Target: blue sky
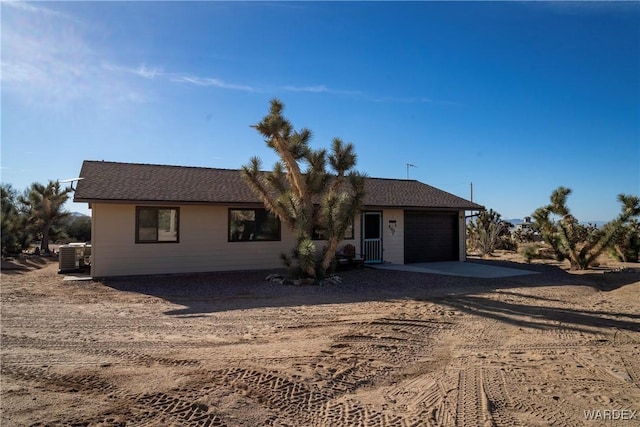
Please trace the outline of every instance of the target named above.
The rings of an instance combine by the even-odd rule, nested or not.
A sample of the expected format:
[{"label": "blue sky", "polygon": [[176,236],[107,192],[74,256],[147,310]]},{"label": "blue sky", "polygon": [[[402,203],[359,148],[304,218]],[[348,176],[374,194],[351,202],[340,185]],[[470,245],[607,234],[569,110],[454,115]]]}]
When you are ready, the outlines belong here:
[{"label": "blue sky", "polygon": [[[314,132],[313,147],[328,147],[334,136],[355,143],[359,170],[376,177],[407,178],[407,162],[418,167],[408,170],[411,177],[468,199],[472,181],[475,201],[501,213],[504,218],[522,218],[547,202],[552,191],[560,185],[574,189],[568,205],[581,221],[610,220],[619,212],[617,193],[640,194],[640,3],[636,2],[393,2],[233,2],[2,2],[1,180],[21,190],[33,182],[76,177],[84,159],[229,168],[238,168],[257,154],[268,168],[277,159],[251,127],[267,112],[269,100],[276,97],[285,102],[285,113],[297,128],[308,127]],[[69,204],[69,210],[88,212],[86,204]]]}]

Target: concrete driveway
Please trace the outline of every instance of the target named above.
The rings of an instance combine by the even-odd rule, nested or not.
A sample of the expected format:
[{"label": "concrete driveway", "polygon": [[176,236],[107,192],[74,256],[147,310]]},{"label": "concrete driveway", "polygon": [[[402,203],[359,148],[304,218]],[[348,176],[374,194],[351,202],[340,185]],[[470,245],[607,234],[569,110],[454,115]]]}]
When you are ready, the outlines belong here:
[{"label": "concrete driveway", "polygon": [[414,263],[402,265],[389,263],[379,264],[372,264],[367,266],[377,269],[380,269],[427,273],[456,276],[479,278],[499,278],[526,275],[535,274],[539,274],[538,272],[526,270],[507,268],[471,262],[463,262],[449,261],[447,262]]}]

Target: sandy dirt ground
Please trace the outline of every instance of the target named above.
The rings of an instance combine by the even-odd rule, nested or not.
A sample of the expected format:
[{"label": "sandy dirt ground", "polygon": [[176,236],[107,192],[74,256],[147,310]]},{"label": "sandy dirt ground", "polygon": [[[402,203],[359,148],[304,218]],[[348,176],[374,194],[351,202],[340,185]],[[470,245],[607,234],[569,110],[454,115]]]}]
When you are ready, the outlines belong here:
[{"label": "sandy dirt ground", "polygon": [[583,274],[567,273],[566,266],[549,262],[529,265],[503,259],[481,262],[533,271],[539,274],[497,279],[480,279],[367,269],[342,272],[343,284],[335,286],[288,286],[265,282],[266,272],[224,273],[76,282],[63,280],[54,262],[33,261],[30,269],[2,271],[1,280],[1,426],[546,426],[640,426],[640,269],[611,265]]}]

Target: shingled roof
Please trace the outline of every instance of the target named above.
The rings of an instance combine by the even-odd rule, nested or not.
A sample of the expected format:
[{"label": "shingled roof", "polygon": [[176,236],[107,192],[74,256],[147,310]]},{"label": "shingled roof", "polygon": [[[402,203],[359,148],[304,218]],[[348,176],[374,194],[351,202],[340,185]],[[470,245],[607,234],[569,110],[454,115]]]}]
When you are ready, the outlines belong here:
[{"label": "shingled roof", "polygon": [[[80,174],[83,179],[79,181],[74,196],[74,202],[143,202],[166,203],[242,204],[261,203],[242,179],[238,170],[177,166],[125,163],[98,161],[84,161]],[[433,209],[484,210],[482,206],[415,180],[367,178],[365,186],[366,194],[364,203],[366,207],[428,208]]]}]

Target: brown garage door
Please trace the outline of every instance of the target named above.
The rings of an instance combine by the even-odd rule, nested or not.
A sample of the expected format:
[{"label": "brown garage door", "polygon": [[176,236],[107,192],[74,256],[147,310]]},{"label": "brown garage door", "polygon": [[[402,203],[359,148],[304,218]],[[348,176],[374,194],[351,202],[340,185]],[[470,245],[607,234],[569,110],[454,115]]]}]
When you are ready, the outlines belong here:
[{"label": "brown garage door", "polygon": [[432,213],[416,211],[405,211],[405,234],[404,249],[405,263],[445,261],[458,260],[459,256],[458,222],[457,213]]}]

